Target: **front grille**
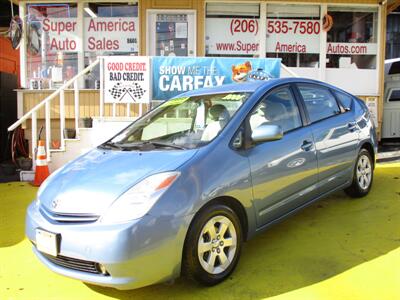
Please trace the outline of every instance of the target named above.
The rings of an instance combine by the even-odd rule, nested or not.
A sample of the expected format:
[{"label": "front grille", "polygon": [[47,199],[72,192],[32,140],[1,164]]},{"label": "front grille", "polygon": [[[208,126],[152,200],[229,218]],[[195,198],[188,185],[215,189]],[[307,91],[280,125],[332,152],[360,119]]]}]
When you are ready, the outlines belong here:
[{"label": "front grille", "polygon": [[106,276],[110,275],[108,273],[104,274],[100,271],[99,264],[95,262],[77,259],[58,255],[59,256],[55,257],[42,253],[41,253],[43,256],[51,262],[59,266],[79,271],[84,272],[95,274],[100,274]]},{"label": "front grille", "polygon": [[92,214],[66,213],[55,213],[48,210],[44,207],[41,206],[40,209],[41,214],[48,219],[61,223],[89,223],[97,221],[99,217],[100,216]]}]

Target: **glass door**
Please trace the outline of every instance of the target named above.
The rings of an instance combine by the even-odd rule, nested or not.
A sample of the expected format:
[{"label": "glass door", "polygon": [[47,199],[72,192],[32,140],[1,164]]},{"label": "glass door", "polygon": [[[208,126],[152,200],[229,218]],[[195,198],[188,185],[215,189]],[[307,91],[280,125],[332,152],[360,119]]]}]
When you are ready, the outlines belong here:
[{"label": "glass door", "polygon": [[148,13],[147,47],[147,55],[154,56],[196,56],[196,29],[195,10],[171,10],[167,12],[164,10],[149,10]]}]

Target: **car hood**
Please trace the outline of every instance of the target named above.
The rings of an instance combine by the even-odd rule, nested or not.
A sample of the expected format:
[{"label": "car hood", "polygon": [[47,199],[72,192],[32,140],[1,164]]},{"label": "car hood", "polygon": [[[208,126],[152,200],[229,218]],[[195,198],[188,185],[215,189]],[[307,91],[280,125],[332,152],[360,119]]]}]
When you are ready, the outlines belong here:
[{"label": "car hood", "polygon": [[100,215],[123,193],[136,183],[148,176],[156,173],[175,170],[180,166],[193,157],[197,150],[146,151],[142,152],[132,151],[117,151],[94,149],[58,170],[49,177],[43,184],[38,194],[40,205],[50,212],[64,214],[91,214]]}]

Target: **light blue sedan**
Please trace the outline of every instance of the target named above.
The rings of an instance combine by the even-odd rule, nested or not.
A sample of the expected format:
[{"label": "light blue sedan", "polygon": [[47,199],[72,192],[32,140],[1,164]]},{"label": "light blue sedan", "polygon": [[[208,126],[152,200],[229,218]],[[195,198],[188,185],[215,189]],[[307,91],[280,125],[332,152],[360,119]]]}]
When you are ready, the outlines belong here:
[{"label": "light blue sedan", "polygon": [[226,279],[233,271],[238,262],[243,242],[274,223],[332,192],[343,189],[352,197],[364,197],[371,189],[377,144],[374,126],[366,106],[361,100],[341,90],[320,82],[295,78],[253,82],[188,92],[164,103],[148,113],[108,141],[53,173],[39,189],[36,200],[29,206],[26,219],[26,234],[33,244],[33,251],[46,266],[57,273],[90,283],[122,289],[136,288],[173,279],[183,274],[206,285],[214,285]]}]

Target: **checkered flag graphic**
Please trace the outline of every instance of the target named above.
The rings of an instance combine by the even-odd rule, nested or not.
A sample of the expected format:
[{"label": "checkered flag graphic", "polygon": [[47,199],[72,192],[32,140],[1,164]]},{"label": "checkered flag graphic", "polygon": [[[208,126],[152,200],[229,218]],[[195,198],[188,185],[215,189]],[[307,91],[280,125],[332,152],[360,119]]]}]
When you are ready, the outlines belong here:
[{"label": "checkered flag graphic", "polygon": [[113,98],[120,101],[124,98],[124,96],[128,94],[133,101],[134,102],[142,98],[146,91],[138,84],[137,83],[127,84],[116,83],[109,91]]}]

